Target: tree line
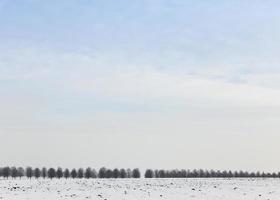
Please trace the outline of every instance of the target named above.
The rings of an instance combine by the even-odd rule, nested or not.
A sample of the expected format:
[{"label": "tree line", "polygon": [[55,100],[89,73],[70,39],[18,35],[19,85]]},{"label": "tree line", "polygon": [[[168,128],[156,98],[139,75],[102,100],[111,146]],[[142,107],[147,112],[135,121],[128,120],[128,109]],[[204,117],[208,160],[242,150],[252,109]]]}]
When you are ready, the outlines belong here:
[{"label": "tree line", "polygon": [[67,178],[65,179],[72,178],[127,178],[140,178],[141,176],[140,170],[138,168],[132,169],[134,170],[128,169],[117,169],[117,168],[112,170],[104,167],[100,168],[98,172],[96,170],[89,167],[85,169],[81,168],[77,169],[73,169],[69,170],[68,168],[64,169],[60,167],[56,168],[58,169],[53,168],[49,168],[43,167],[42,169],[38,168],[26,167],[27,168],[17,167],[2,167],[4,168],[0,168],[0,177],[9,178],[9,177],[14,178],[19,178],[26,177],[31,179],[32,178],[41,178],[39,177],[52,179],[55,178]]},{"label": "tree line", "polygon": [[[7,178],[20,178],[25,177],[30,178],[49,178],[51,179],[56,178],[60,179],[61,178],[88,178],[86,179],[93,178],[140,178],[141,174],[140,169],[136,168],[132,170],[130,169],[120,169],[116,168],[112,170],[104,167],[100,168],[97,172],[95,169],[89,167],[85,169],[81,168],[68,170],[68,168],[62,169],[61,167],[55,168],[36,168],[28,167],[24,168],[20,167],[2,167],[0,170],[0,177]],[[144,174],[144,178],[280,178],[280,173],[250,172],[240,170],[240,171],[230,171],[210,170],[201,170],[203,169],[195,170],[184,170],[186,169],[178,170],[179,169],[169,170],[147,169]]]},{"label": "tree line", "polygon": [[174,169],[176,170],[157,170],[147,169],[144,175],[145,178],[280,178],[280,172],[276,173],[255,172],[250,172],[239,170],[241,171],[234,171],[228,170],[230,171],[223,170],[225,171],[215,170],[209,170],[211,171],[201,169],[197,170],[195,169],[191,171],[192,170],[183,170],[185,169],[180,170]]}]

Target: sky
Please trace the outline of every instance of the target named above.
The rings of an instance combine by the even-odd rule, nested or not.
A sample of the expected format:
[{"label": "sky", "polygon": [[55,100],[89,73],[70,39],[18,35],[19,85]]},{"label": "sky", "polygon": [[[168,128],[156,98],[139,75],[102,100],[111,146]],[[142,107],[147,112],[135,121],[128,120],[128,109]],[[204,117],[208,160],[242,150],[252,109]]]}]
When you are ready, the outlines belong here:
[{"label": "sky", "polygon": [[275,0],[211,0],[176,0],[172,1],[164,0],[47,0],[0,0],[0,107],[1,165],[64,167],[127,167],[152,168],[223,169],[259,171],[280,171],[279,141],[280,137],[280,56],[280,2]]}]

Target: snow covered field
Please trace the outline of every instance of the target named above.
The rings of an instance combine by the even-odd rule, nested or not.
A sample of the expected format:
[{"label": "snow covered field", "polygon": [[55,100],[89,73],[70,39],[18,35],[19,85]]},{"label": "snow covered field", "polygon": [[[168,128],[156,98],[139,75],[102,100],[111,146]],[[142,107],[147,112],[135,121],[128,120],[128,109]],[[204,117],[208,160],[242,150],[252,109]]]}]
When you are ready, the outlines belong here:
[{"label": "snow covered field", "polygon": [[74,199],[79,200],[89,199],[104,200],[189,200],[250,200],[280,200],[280,179],[208,179],[108,179],[73,179],[61,179],[45,180],[41,179],[37,180],[34,179],[30,180],[25,179],[21,180],[0,180],[0,199],[15,200],[40,200],[44,199],[51,200]]}]

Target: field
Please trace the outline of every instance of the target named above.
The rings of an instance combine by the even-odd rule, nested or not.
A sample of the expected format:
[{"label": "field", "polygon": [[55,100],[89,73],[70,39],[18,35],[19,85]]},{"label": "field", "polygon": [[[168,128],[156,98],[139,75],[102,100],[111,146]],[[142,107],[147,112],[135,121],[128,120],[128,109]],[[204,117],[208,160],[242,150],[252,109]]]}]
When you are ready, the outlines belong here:
[{"label": "field", "polygon": [[0,179],[0,199],[15,200],[13,199],[22,200],[64,200],[68,199],[83,200],[87,199],[106,200],[194,200],[262,200],[280,200],[280,179],[212,179],[207,179],[88,179],[59,179],[55,179],[51,180],[47,179],[31,180],[24,179],[8,180]]}]

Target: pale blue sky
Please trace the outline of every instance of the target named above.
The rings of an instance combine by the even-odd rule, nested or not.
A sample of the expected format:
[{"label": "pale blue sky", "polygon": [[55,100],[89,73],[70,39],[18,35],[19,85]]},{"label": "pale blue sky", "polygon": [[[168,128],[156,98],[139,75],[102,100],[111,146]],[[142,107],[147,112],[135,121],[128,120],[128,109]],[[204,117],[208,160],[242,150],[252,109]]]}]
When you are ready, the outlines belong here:
[{"label": "pale blue sky", "polygon": [[[280,168],[280,159],[275,158],[274,153],[280,150],[275,141],[279,140],[280,72],[280,22],[280,1],[244,0],[215,0],[211,1],[177,0],[172,1],[162,0],[62,0],[58,1],[28,0],[0,0],[0,134],[7,139],[6,144],[1,144],[0,150],[5,151],[13,146],[16,137],[18,146],[2,159],[2,164],[17,165],[47,165],[76,166],[81,165],[123,167],[210,168],[229,169],[274,170]],[[128,158],[135,154],[135,159],[119,158],[120,153],[128,152]],[[102,156],[86,156],[85,151]],[[18,151],[28,155],[24,161]],[[56,157],[48,156],[52,152],[56,152]],[[80,146],[76,144],[80,137],[82,141]],[[36,148],[40,149],[41,156],[36,152]],[[67,152],[71,152],[70,156],[63,156]],[[160,153],[159,159],[153,158]]]}]

